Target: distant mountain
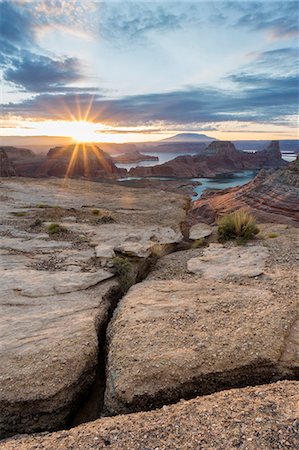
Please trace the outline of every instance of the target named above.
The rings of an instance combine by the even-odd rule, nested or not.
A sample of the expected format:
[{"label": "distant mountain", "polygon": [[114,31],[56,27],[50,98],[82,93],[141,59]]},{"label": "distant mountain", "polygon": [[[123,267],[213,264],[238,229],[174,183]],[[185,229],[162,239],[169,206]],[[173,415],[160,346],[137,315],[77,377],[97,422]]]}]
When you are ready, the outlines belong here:
[{"label": "distant mountain", "polygon": [[192,133],[180,133],[168,138],[164,139],[159,142],[188,142],[192,143],[201,142],[211,142],[216,140],[214,137],[210,137],[204,134]]}]

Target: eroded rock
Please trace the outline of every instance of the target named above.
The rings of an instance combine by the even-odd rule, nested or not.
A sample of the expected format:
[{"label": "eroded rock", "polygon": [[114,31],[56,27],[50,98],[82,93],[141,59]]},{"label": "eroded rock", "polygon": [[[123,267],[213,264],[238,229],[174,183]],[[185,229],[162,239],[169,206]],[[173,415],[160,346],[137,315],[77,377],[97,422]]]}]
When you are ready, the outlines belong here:
[{"label": "eroded rock", "polygon": [[269,252],[265,247],[255,245],[243,247],[239,246],[237,247],[227,248],[220,244],[210,244],[210,246],[203,251],[203,255],[198,257],[192,258],[187,262],[187,267],[190,272],[200,275],[204,278],[209,279],[216,279],[220,280],[230,277],[254,277],[262,274],[265,269],[265,262]]},{"label": "eroded rock", "polygon": [[58,448],[84,450],[91,448],[103,449],[108,446],[116,450],[139,449],[204,449],[219,450],[219,444],[223,450],[241,447],[251,450],[262,449],[296,448],[298,441],[298,432],[297,421],[298,415],[297,404],[299,383],[294,381],[285,381],[273,384],[225,391],[211,395],[182,402],[153,411],[100,419],[66,431],[61,431],[54,433],[18,437],[7,440],[2,444],[1,449],[6,450],[32,450],[41,449],[50,450]]},{"label": "eroded rock", "polygon": [[213,231],[212,227],[204,223],[197,223],[190,228],[189,237],[191,240],[195,240],[200,239],[207,237],[211,235]]},{"label": "eroded rock", "polygon": [[[154,236],[160,226],[163,231],[158,239],[164,236],[165,228],[177,236],[181,222],[185,216],[186,199],[176,194],[147,190],[140,196],[139,191],[119,186],[72,180],[48,180],[12,179],[1,179],[0,258],[0,358],[0,436],[4,437],[12,434],[54,429],[65,426],[93,384],[97,370],[99,349],[103,346],[102,338],[108,319],[108,312],[120,295],[120,288],[110,271],[102,269],[97,257],[103,257],[103,247],[111,249],[125,241],[132,242],[144,242],[153,246],[158,242]],[[90,220],[93,208],[115,215],[118,223],[105,226]],[[62,223],[68,219],[68,232],[62,235],[48,236],[47,223],[42,220]],[[157,203],[161,208],[157,212]]]},{"label": "eroded rock", "polygon": [[286,372],[292,377],[294,366],[280,366],[280,356],[290,329],[297,313],[297,304],[291,300],[281,304],[280,298],[267,289],[245,285],[233,285],[228,283],[197,279],[189,282],[171,280],[159,281],[146,281],[131,288],[119,307],[115,316],[109,327],[108,336],[107,386],[105,396],[105,406],[108,413],[115,414],[155,407],[184,398],[208,393],[233,386],[268,382],[284,376]]}]

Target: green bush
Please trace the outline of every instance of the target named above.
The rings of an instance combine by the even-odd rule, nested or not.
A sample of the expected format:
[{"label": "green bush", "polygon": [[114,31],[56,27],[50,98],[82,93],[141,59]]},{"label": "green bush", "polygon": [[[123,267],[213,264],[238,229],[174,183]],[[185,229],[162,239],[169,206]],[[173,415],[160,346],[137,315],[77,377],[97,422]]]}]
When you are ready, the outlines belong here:
[{"label": "green bush", "polygon": [[112,270],[115,275],[119,277],[125,277],[129,275],[132,271],[132,266],[131,262],[125,257],[117,256],[112,259],[113,266]]},{"label": "green bush", "polygon": [[48,233],[51,235],[55,234],[59,234],[64,233],[68,231],[65,227],[62,226],[57,223],[52,223],[48,225]]},{"label": "green bush", "polygon": [[239,210],[224,216],[219,220],[218,225],[218,242],[224,242],[230,240],[235,240],[240,244],[244,243],[259,233],[259,228],[257,227],[255,218],[248,212],[244,210]]},{"label": "green bush", "polygon": [[134,282],[134,269],[132,263],[125,257],[119,256],[115,256],[112,260],[113,265],[112,270],[115,275],[119,278],[120,286],[124,294],[130,287]]}]

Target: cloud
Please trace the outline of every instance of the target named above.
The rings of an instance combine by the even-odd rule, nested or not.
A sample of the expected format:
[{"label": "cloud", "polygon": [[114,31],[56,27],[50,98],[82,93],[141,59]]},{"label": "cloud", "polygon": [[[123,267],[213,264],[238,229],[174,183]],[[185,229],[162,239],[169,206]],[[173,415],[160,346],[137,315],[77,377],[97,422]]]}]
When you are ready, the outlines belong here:
[{"label": "cloud", "polygon": [[255,59],[254,63],[255,67],[264,69],[277,70],[281,71],[282,67],[284,72],[286,72],[286,69],[293,72],[297,71],[297,64],[299,53],[299,47],[288,47],[286,48],[279,48],[262,52],[252,52],[248,54],[249,57],[253,57]]},{"label": "cloud", "polygon": [[99,31],[101,36],[107,39],[116,40],[124,39],[127,40],[141,40],[149,33],[153,31],[162,32],[181,28],[188,23],[195,22],[200,23],[200,16],[198,13],[198,5],[194,2],[189,2],[185,4],[177,2],[168,3],[158,2],[134,2],[114,3],[99,3]]},{"label": "cloud", "polygon": [[15,6],[12,2],[5,1],[0,3],[0,24],[1,36],[3,40],[7,43],[11,43],[15,45],[20,45],[24,46],[30,44],[33,38],[32,24],[30,18],[28,14],[21,13]]},{"label": "cloud", "polygon": [[81,76],[80,73],[80,61],[76,58],[67,58],[60,60],[55,60],[46,56],[38,55],[23,50],[19,59],[15,58],[13,67],[7,67],[4,71],[4,80],[11,82],[24,89],[31,92],[49,92],[58,89],[65,84],[68,84],[79,80]]},{"label": "cloud", "polygon": [[299,30],[298,23],[298,2],[285,0],[286,1],[262,2],[235,2],[232,7],[237,9],[242,13],[234,25],[251,29],[249,30],[262,31],[266,31],[273,39],[283,39],[297,38]]},{"label": "cloud", "polygon": [[92,96],[87,93],[76,95],[71,94],[59,95],[42,94],[17,104],[8,104],[3,107],[4,113],[20,114],[29,117],[36,117],[58,119],[66,116],[66,111],[72,112],[77,119],[78,104],[83,112],[90,108],[90,118],[96,122],[101,122],[113,126],[147,126],[179,124],[185,125],[239,121],[275,123],[287,121],[287,117],[297,114],[298,102],[298,82],[296,77],[292,76],[288,77],[272,78],[265,75],[263,77],[245,73],[230,76],[234,88],[228,91],[206,87],[189,89],[177,91],[130,96],[116,99],[109,99],[96,94]]}]

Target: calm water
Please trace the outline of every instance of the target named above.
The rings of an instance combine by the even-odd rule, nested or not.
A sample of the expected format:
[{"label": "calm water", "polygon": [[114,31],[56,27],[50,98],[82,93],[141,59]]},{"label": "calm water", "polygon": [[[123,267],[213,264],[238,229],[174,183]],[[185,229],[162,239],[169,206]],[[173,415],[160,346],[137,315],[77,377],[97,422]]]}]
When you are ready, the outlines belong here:
[{"label": "calm water", "polygon": [[[246,184],[254,178],[258,172],[253,170],[246,170],[242,171],[219,175],[212,178],[204,178],[184,179],[185,182],[192,181],[198,181],[203,184],[198,186],[193,190],[198,194],[191,199],[195,200],[198,199],[206,189],[219,189],[219,190]],[[160,161],[147,161],[131,164],[117,164],[117,167],[122,167],[128,169],[139,166],[152,166],[163,163],[182,155],[186,155],[186,153],[164,152],[166,153],[150,152],[141,152],[144,154],[158,156]],[[282,158],[288,161],[292,161],[297,158],[295,153],[286,153],[282,152]],[[161,177],[160,180],[168,180],[172,178]],[[131,179],[141,179],[136,177],[126,178],[126,180]],[[246,151],[252,152],[252,150],[248,150]],[[197,154],[195,152],[189,154]]]},{"label": "calm water", "polygon": [[193,196],[193,200],[197,200],[206,189],[220,189],[218,190],[234,187],[239,185],[240,186],[245,184],[252,180],[256,175],[259,171],[249,170],[245,170],[243,171],[230,173],[228,174],[222,174],[212,178],[195,178],[191,181],[198,181],[202,183],[201,185],[197,186],[194,190],[197,194],[197,196]]}]

